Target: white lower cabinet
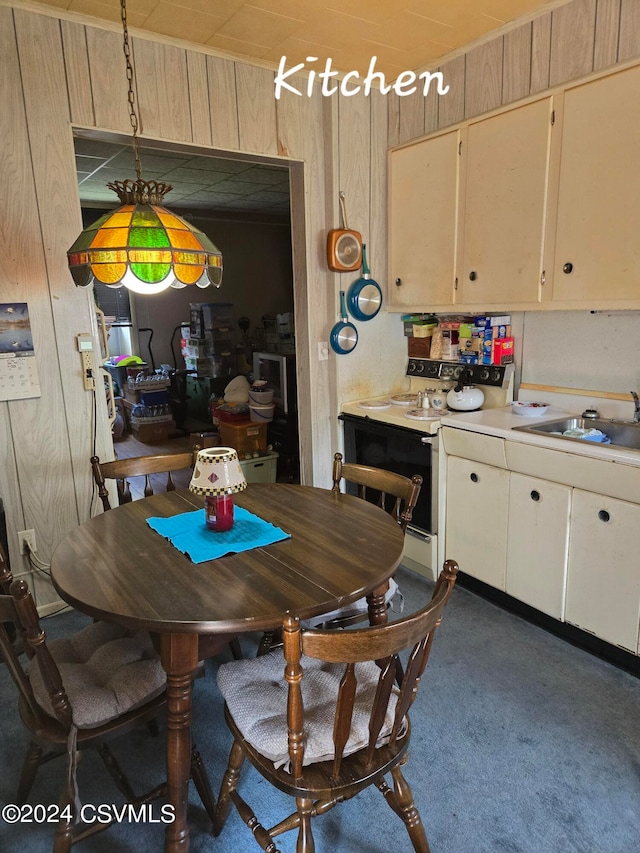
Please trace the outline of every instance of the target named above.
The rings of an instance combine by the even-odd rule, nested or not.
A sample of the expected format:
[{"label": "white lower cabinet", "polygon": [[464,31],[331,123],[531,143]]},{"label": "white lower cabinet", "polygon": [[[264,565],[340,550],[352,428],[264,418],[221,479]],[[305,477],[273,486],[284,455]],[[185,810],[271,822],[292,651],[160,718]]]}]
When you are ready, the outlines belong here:
[{"label": "white lower cabinet", "polygon": [[564,608],[572,489],[566,486],[512,472],[510,476],[509,495],[506,570],[506,592],[521,601],[561,621],[564,616]]},{"label": "white lower cabinet", "polygon": [[462,571],[558,620],[563,620],[633,654],[640,654],[640,504],[574,487],[567,482],[559,483],[450,454],[447,458],[445,544],[445,557],[457,560]]},{"label": "white lower cabinet", "polygon": [[460,570],[473,577],[501,590],[505,590],[505,577],[507,534],[507,520],[509,485],[509,472],[489,465],[450,455],[447,462],[446,529],[445,557],[458,561]]},{"label": "white lower cabinet", "polygon": [[574,489],[570,537],[565,618],[569,622],[635,654],[638,650],[640,610],[640,506],[629,502]]}]

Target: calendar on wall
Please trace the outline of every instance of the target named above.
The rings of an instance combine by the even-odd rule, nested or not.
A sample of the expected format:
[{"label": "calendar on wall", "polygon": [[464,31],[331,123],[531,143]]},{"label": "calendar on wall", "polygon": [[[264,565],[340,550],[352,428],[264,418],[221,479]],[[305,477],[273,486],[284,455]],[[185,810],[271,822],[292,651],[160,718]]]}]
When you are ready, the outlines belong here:
[{"label": "calendar on wall", "polygon": [[0,401],[33,398],[41,395],[27,303],[0,303]]}]

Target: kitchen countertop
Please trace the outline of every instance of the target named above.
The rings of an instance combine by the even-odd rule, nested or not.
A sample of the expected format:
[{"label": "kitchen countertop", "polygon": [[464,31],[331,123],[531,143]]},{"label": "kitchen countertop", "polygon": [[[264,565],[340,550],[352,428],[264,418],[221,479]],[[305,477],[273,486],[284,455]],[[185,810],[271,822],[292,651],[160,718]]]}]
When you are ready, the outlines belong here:
[{"label": "kitchen countertop", "polygon": [[[364,418],[369,418],[374,422],[386,423],[426,434],[434,434],[438,431],[441,419],[441,412],[433,412],[433,417],[425,419],[411,419],[405,416],[407,411],[411,411],[413,407],[409,406],[392,405],[388,408],[372,410],[359,407],[359,400],[354,402],[344,403],[341,408],[342,413]],[[365,398],[372,400],[388,400],[388,396]]]},{"label": "kitchen countertop", "polygon": [[514,429],[514,427],[543,423],[567,417],[580,417],[580,412],[572,412],[552,405],[544,416],[533,418],[513,414],[511,407],[507,407],[482,410],[471,412],[448,412],[441,418],[441,426],[446,427],[453,427],[518,442],[581,456],[640,467],[640,451],[617,446],[605,445],[587,441],[570,441],[564,438],[544,435]]}]

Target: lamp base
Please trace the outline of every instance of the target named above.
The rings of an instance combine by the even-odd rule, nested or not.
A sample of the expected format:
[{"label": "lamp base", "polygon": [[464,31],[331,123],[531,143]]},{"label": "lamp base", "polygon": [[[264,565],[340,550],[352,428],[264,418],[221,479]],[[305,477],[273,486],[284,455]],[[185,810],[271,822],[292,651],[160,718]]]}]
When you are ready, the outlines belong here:
[{"label": "lamp base", "polygon": [[234,523],[234,508],[233,495],[228,494],[217,496],[205,496],[205,503],[206,525],[208,529],[218,532],[223,532],[231,529]]}]

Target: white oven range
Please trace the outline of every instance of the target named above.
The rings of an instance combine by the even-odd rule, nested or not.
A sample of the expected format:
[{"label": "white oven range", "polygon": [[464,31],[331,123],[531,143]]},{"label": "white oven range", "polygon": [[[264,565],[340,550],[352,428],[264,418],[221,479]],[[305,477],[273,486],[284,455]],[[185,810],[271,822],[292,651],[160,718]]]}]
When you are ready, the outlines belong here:
[{"label": "white oven range", "polygon": [[485,397],[482,409],[506,406],[513,400],[514,365],[469,365],[429,359],[409,358],[406,374],[410,382],[408,391],[391,393],[379,397],[343,403],[340,417],[344,427],[345,461],[356,462],[395,471],[409,477],[417,473],[423,476],[421,494],[405,539],[404,564],[434,580],[443,561],[444,547],[444,526],[443,509],[437,496],[443,493],[444,466],[440,465],[439,440],[440,418],[452,412],[429,408],[416,411],[417,393],[441,396],[456,383],[463,369],[470,370],[473,384],[481,386]]}]

